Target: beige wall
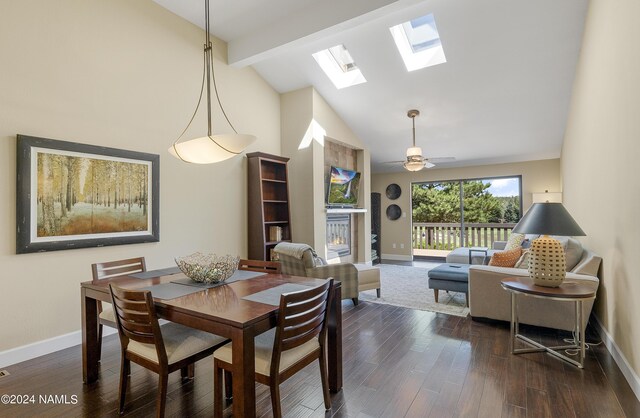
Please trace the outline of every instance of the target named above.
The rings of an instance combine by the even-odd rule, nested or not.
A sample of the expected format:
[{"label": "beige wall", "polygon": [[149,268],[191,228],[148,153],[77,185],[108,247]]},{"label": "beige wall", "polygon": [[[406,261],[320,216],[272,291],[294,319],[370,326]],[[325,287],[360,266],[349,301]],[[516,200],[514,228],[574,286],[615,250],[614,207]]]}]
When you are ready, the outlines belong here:
[{"label": "beige wall", "polygon": [[[518,163],[491,165],[445,169],[426,169],[415,173],[404,171],[399,173],[385,174],[376,174],[372,176],[372,192],[379,192],[382,196],[381,204],[382,208],[381,253],[389,259],[411,259],[411,182],[419,182],[464,179],[522,175],[523,208],[526,210],[531,204],[531,193],[548,190],[551,192],[560,191],[560,161],[556,159]],[[385,214],[387,206],[396,203],[404,212],[400,219],[394,221],[388,220]],[[394,183],[398,184],[402,190],[401,196],[395,200],[391,200],[386,197],[385,190],[388,185]],[[396,243],[396,249],[392,248],[392,243]],[[404,249],[399,247],[404,244]]]},{"label": "beige wall", "polygon": [[[173,266],[173,257],[199,250],[246,255],[246,159],[238,157],[216,165],[204,166],[185,164],[170,156],[167,149],[186,124],[196,103],[201,78],[203,31],[148,0],[18,1],[1,0],[0,5],[0,139],[0,230],[1,302],[0,351],[80,330],[80,282],[90,280],[90,263],[134,256],[146,256],[149,269]],[[16,133],[160,154],[160,243],[154,243],[20,255],[15,255]],[[218,59],[216,67],[220,91],[225,108],[239,130],[257,135],[258,139],[248,150],[280,154],[280,114],[279,95],[251,69],[232,69]],[[200,117],[191,136],[200,136],[206,132],[205,119]],[[221,131],[226,129],[218,113],[214,120]],[[219,58],[227,55],[223,43],[216,53]]]},{"label": "beige wall", "polygon": [[582,49],[573,90],[573,95],[562,154],[562,173],[565,206],[587,234],[582,242],[604,257],[603,278],[595,305],[596,315],[637,374],[640,374],[640,303],[640,276],[636,257],[640,254],[640,184],[638,180],[638,158],[640,154],[640,124],[637,117],[640,112],[640,49],[637,44],[640,34],[637,18],[640,14],[640,3],[636,0],[622,0],[615,2],[604,0],[591,0],[588,14]]}]

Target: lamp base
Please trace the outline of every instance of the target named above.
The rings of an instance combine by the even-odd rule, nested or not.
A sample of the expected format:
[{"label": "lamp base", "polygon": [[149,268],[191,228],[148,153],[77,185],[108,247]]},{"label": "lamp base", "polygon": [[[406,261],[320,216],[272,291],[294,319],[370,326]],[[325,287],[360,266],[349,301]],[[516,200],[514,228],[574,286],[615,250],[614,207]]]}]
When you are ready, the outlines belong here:
[{"label": "lamp base", "polygon": [[532,241],[528,271],[535,285],[546,287],[559,287],[563,282],[566,276],[566,260],[563,246],[560,242],[548,236],[544,235]]}]

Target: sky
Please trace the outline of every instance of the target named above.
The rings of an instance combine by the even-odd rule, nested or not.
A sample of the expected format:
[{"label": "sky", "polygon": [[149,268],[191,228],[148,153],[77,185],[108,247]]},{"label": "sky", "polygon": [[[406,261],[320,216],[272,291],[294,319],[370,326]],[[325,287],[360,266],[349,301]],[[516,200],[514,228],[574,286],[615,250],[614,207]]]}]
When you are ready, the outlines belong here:
[{"label": "sky", "polygon": [[502,178],[504,179],[483,180],[481,181],[485,184],[491,183],[491,186],[488,190],[492,195],[497,196],[517,196],[519,193],[519,182],[518,178]]}]

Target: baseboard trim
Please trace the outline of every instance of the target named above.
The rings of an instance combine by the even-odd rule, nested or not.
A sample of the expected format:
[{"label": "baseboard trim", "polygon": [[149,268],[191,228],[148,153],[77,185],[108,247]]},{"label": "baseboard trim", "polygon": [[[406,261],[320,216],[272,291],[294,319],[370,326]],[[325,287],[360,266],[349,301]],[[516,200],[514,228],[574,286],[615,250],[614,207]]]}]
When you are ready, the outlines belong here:
[{"label": "baseboard trim", "polygon": [[595,322],[595,327],[601,338],[605,346],[618,366],[636,397],[640,402],[640,377],[638,376],[630,365],[626,358],[613,339],[602,324],[597,316],[593,315]]},{"label": "baseboard trim", "polygon": [[387,254],[382,254],[381,257],[382,260],[405,261],[413,261],[413,257],[411,255],[407,255]]},{"label": "baseboard trim", "polygon": [[[82,340],[81,331],[76,331],[51,338],[0,352],[0,368],[5,367],[42,356],[48,354],[81,344]],[[103,327],[103,337],[117,333],[116,329],[109,327]]]}]

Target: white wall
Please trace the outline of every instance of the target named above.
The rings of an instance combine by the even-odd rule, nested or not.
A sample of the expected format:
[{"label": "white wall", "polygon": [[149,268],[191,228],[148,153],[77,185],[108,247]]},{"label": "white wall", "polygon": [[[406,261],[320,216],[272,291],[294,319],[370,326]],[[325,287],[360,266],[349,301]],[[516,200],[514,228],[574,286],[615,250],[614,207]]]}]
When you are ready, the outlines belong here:
[{"label": "white wall", "polygon": [[[361,191],[363,199],[363,207],[370,208],[370,155],[361,141],[318,93],[313,88],[309,87],[283,94],[281,100],[282,134],[282,155],[290,158],[289,171],[290,195],[295,204],[291,208],[292,238],[294,242],[302,242],[313,246],[319,254],[326,254],[326,225],[324,155],[324,144],[325,138],[345,144],[358,150],[358,168],[362,173]],[[367,262],[371,260],[369,250],[371,246],[370,233],[370,213],[358,214],[358,262]]]},{"label": "white wall", "polygon": [[[90,263],[144,255],[150,269],[172,266],[174,257],[198,250],[247,255],[246,159],[239,157],[211,166],[188,165],[168,155],[167,149],[186,125],[196,103],[201,83],[203,31],[148,0],[18,1],[1,0],[0,5],[0,227],[0,264],[2,272],[0,279],[0,353],[5,350],[79,330],[80,326],[80,282],[91,280]],[[160,243],[153,243],[19,255],[15,255],[16,133],[160,154]],[[216,68],[220,91],[225,108],[239,130],[257,135],[258,139],[248,150],[280,154],[280,96],[251,69],[234,69],[226,66],[226,45],[216,41]],[[203,113],[196,122],[192,138],[207,133]],[[221,131],[227,130],[218,111],[214,125]]]},{"label": "white wall", "polygon": [[[621,354],[635,373],[635,378],[628,373],[627,377],[636,391],[636,395],[640,397],[640,320],[640,277],[637,259],[640,249],[640,184],[638,180],[638,159],[640,155],[640,124],[637,117],[640,112],[640,26],[637,21],[640,11],[640,3],[636,0],[622,0],[614,2],[603,0],[591,0],[588,12],[581,55],[579,60],[562,154],[562,174],[565,206],[587,234],[583,242],[603,257],[603,275],[595,305],[596,315],[613,341],[613,355]],[[624,359],[618,359],[624,371]]]},{"label": "white wall", "polygon": [[[445,169],[427,169],[417,172],[403,172],[388,174],[376,174],[372,176],[372,191],[381,193],[382,197],[381,201],[382,211],[381,250],[383,256],[387,254],[387,258],[410,259],[411,255],[411,182],[421,182],[508,176],[522,175],[523,210],[527,210],[531,203],[531,193],[548,191],[553,192],[560,191],[560,161],[556,159],[526,162]],[[388,220],[385,214],[387,206],[396,203],[406,216],[394,221]],[[401,187],[402,193],[399,199],[393,200],[388,199],[385,194],[386,187],[394,182]],[[393,243],[397,243],[396,248],[392,248]],[[404,243],[404,249],[399,248]]]}]

